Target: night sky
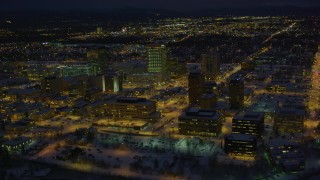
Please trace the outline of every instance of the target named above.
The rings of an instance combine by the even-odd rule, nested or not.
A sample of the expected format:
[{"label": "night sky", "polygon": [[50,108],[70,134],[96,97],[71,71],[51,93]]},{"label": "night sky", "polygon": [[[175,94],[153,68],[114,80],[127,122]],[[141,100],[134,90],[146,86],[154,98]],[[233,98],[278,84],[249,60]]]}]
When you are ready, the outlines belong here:
[{"label": "night sky", "polygon": [[175,10],[195,10],[213,8],[236,8],[249,7],[272,6],[286,6],[309,7],[320,6],[320,0],[1,0],[0,10],[66,10],[75,10],[79,9],[84,10],[99,10],[119,8],[131,8],[129,7],[138,8],[162,9]]}]

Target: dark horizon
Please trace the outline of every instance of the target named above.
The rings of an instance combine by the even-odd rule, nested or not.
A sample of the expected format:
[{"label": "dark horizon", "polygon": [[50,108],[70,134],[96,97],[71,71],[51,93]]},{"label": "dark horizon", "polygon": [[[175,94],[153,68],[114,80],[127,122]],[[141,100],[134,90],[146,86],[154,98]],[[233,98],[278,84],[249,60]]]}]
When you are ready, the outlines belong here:
[{"label": "dark horizon", "polygon": [[0,11],[13,11],[38,10],[69,11],[71,10],[76,11],[108,11],[116,9],[130,8],[137,9],[146,9],[150,10],[159,9],[174,11],[187,12],[198,11],[210,9],[231,9],[252,8],[261,7],[259,8],[270,7],[286,7],[309,8],[320,7],[320,1],[316,0],[270,0],[266,1],[256,0],[187,0],[120,0],[93,0],[89,1],[85,0],[70,0],[66,1],[60,0],[49,0],[45,1],[37,0],[30,0],[26,1],[20,0],[4,0],[0,8]]},{"label": "dark horizon", "polygon": [[153,8],[131,7],[121,7],[109,9],[75,9],[63,10],[53,9],[49,10],[43,9],[39,9],[33,10],[29,9],[11,10],[9,9],[5,10],[0,7],[0,13],[2,16],[2,18],[12,17],[25,18],[31,17],[35,18],[48,17],[53,17],[60,16],[67,17],[82,16],[84,15],[118,19],[127,19],[125,18],[133,19],[137,18],[139,19],[159,17],[161,18],[166,17],[194,17],[217,16],[320,16],[320,4],[319,6],[311,7],[287,6],[263,6],[241,7],[231,7],[211,8],[207,8],[199,10],[174,10],[162,8]]}]

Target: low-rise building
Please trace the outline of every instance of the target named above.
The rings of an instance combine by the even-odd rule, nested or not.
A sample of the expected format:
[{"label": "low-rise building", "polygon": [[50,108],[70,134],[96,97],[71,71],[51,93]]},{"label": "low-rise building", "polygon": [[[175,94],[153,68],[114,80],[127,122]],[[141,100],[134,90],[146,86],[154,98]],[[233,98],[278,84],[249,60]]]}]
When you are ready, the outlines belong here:
[{"label": "low-rise building", "polygon": [[160,113],[156,111],[156,102],[148,100],[144,98],[143,98],[142,98],[120,97],[122,98],[106,100],[105,105],[105,112],[107,116],[117,117],[132,118],[155,120],[160,118]]},{"label": "low-rise building", "polygon": [[54,110],[49,108],[46,108],[42,109],[35,113],[31,115],[30,114],[30,118],[31,118],[36,121],[40,121],[45,120],[52,118],[55,114]]},{"label": "low-rise building", "polygon": [[61,135],[61,131],[62,127],[56,126],[37,126],[33,128],[28,132],[34,138],[45,138],[43,139],[58,137],[56,136]]},{"label": "low-rise building", "polygon": [[32,143],[32,139],[26,137],[20,136],[20,137],[6,141],[2,143],[1,147],[5,149],[10,153],[22,152],[22,151],[26,150],[27,146]]},{"label": "low-rise building", "polygon": [[305,168],[305,159],[302,151],[299,145],[295,142],[291,142],[284,139],[275,139],[266,143],[266,150],[271,160],[272,164],[276,166],[286,172],[299,172],[304,170]]},{"label": "low-rise building", "polygon": [[301,109],[293,108],[278,108],[276,111],[274,121],[274,130],[280,133],[287,133],[285,132],[294,133],[302,133],[304,129],[304,125],[305,111]]},{"label": "low-rise building", "polygon": [[29,119],[24,119],[17,121],[10,124],[5,127],[5,132],[6,136],[13,137],[21,136],[22,135],[28,131],[34,126],[35,122],[33,120]]},{"label": "low-rise building", "polygon": [[227,135],[225,138],[224,147],[225,153],[232,157],[239,159],[247,160],[251,160],[255,159],[257,151],[257,139],[256,137],[252,135],[240,134],[230,134],[232,135]]},{"label": "low-rise building", "polygon": [[261,136],[264,130],[264,113],[254,112],[245,112],[247,113],[243,113],[239,114],[233,118],[232,123],[232,133],[237,134],[246,134],[250,135]]}]

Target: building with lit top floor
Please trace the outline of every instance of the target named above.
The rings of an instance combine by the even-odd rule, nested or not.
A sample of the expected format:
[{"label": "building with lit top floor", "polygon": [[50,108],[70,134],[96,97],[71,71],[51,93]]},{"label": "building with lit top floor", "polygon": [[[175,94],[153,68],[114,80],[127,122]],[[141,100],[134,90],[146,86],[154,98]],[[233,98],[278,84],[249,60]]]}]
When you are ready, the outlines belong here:
[{"label": "building with lit top floor", "polygon": [[182,134],[189,135],[210,136],[218,136],[221,132],[223,117],[220,113],[214,110],[208,110],[195,108],[191,108],[187,110],[180,116],[179,117],[179,124],[178,122],[179,129],[179,133]]}]

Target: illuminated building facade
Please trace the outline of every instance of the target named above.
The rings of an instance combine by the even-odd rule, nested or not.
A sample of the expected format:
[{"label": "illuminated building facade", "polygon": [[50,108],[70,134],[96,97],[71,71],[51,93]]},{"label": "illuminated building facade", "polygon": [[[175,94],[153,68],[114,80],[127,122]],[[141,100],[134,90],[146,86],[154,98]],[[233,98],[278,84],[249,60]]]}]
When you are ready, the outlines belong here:
[{"label": "illuminated building facade", "polygon": [[146,49],[147,53],[148,67],[147,65],[148,72],[163,73],[167,72],[166,71],[167,55],[167,48],[163,45],[149,45]]},{"label": "illuminated building facade", "polygon": [[295,142],[291,142],[283,139],[273,139],[275,140],[270,140],[266,145],[266,150],[267,154],[270,159],[272,164],[279,167],[281,169],[286,172],[300,172],[304,170],[305,170],[305,158],[302,150],[299,144]]},{"label": "illuminated building facade", "polygon": [[240,134],[230,134],[232,135],[227,135],[225,138],[224,149],[227,154],[232,157],[234,157],[238,159],[248,160],[252,160],[256,157],[257,147],[257,139],[256,137],[252,135]]},{"label": "illuminated building facade", "polygon": [[287,133],[285,132],[294,133],[302,133],[304,130],[304,125],[305,111],[301,109],[293,108],[278,108],[276,111],[274,119],[274,130],[280,133]]},{"label": "illuminated building facade", "polygon": [[232,121],[232,133],[235,134],[246,134],[250,135],[261,136],[264,130],[264,113],[252,112],[249,112],[245,113],[235,116]]},{"label": "illuminated building facade", "polygon": [[214,110],[206,110],[195,108],[190,108],[180,116],[179,117],[179,133],[182,134],[189,135],[210,136],[217,136],[220,134],[222,126],[223,116],[218,112]]},{"label": "illuminated building facade", "polygon": [[158,119],[160,116],[160,112],[159,114],[156,110],[156,103],[153,101],[147,100],[143,98],[138,98],[122,97],[122,98],[107,100],[105,104],[105,111],[107,116],[117,117],[132,118],[136,118],[152,120]]},{"label": "illuminated building facade", "polygon": [[102,73],[99,70],[98,66],[91,64],[88,64],[84,65],[79,65],[65,66],[61,66],[57,68],[60,70],[59,76],[62,77],[80,76],[82,75],[91,76],[97,76],[95,75]]}]

